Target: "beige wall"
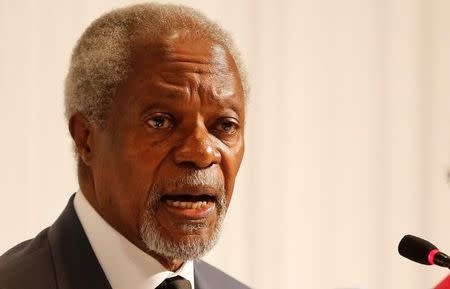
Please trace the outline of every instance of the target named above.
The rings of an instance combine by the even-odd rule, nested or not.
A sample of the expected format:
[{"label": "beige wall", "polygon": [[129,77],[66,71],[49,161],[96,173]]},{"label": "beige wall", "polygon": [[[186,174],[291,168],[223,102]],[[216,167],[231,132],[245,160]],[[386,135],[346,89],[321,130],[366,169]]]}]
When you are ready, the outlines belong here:
[{"label": "beige wall", "polygon": [[[450,4],[448,0],[247,0],[187,0],[180,2],[199,8],[234,34],[248,65],[252,86],[247,133],[247,151],[221,243],[206,259],[256,288],[384,288],[429,288],[448,272],[443,269],[416,265],[398,256],[395,246],[404,233],[412,233],[427,237],[450,253],[450,192],[445,176],[450,160]],[[72,47],[86,25],[101,13],[133,1],[26,1],[0,0],[0,113],[1,117],[0,168],[0,253],[22,240],[33,236],[57,217],[69,197],[77,188],[69,138],[63,118],[62,85]]]}]

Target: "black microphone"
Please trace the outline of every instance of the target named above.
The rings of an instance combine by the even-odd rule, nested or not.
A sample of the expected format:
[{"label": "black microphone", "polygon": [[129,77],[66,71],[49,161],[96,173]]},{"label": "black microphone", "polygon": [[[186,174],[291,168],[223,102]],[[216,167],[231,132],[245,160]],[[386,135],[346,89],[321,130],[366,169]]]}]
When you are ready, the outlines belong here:
[{"label": "black microphone", "polygon": [[405,235],[400,242],[398,246],[398,251],[400,255],[413,261],[416,262],[427,265],[437,265],[442,267],[446,267],[450,269],[450,257],[447,255],[439,251],[436,246],[425,240],[415,236],[411,235]]}]

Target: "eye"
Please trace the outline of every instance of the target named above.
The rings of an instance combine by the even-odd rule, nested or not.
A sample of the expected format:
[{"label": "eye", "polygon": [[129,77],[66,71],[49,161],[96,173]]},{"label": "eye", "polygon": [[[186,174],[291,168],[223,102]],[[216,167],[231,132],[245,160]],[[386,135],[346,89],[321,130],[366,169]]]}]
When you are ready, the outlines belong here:
[{"label": "eye", "polygon": [[223,132],[230,135],[236,133],[236,132],[239,127],[239,126],[235,120],[229,119],[223,119],[217,124],[216,129],[217,130],[221,132]]},{"label": "eye", "polygon": [[167,129],[172,127],[173,126],[173,122],[171,116],[159,113],[152,116],[152,117],[147,120],[147,122],[152,128],[157,129]]}]

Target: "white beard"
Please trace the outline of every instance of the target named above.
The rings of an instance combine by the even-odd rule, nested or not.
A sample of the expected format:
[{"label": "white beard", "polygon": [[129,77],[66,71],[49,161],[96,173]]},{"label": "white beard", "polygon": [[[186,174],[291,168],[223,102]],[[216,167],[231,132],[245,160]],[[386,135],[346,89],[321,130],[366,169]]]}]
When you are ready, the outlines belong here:
[{"label": "white beard", "polygon": [[208,185],[220,189],[221,193],[217,197],[216,203],[217,221],[211,231],[211,234],[205,238],[194,233],[208,226],[206,219],[204,223],[188,224],[181,224],[178,228],[186,233],[186,237],[181,239],[175,240],[163,234],[161,226],[157,221],[155,217],[158,206],[161,203],[159,186],[155,185],[151,191],[147,206],[140,229],[140,236],[149,251],[169,259],[174,259],[184,261],[197,259],[203,256],[214,247],[218,240],[223,222],[226,212],[226,203],[225,192],[223,182],[202,173],[196,173],[191,177],[175,180],[171,180],[171,183],[176,183],[176,185]]}]

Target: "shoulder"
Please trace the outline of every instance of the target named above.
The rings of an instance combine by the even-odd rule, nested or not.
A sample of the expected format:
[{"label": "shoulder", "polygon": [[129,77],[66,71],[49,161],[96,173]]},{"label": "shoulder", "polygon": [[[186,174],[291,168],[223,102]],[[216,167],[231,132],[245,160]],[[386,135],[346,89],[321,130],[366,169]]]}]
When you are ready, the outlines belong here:
[{"label": "shoulder", "polygon": [[22,242],[9,250],[0,257],[0,288],[3,289],[28,288],[55,288],[54,272],[51,251],[48,241],[47,229],[43,231],[33,239]]},{"label": "shoulder", "polygon": [[246,289],[251,288],[211,265],[203,261],[198,260],[194,262],[194,266],[195,282],[197,288],[202,289]]}]

